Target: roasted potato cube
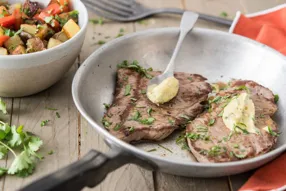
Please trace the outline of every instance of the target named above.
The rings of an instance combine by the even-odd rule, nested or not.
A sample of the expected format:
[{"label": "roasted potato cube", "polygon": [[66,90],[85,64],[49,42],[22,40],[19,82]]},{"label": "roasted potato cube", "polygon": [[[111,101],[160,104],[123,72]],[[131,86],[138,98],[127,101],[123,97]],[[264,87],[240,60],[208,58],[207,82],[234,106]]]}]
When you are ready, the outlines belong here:
[{"label": "roasted potato cube", "polygon": [[25,24],[21,24],[20,28],[25,32],[26,32],[34,36],[36,35],[34,34],[36,34],[38,30],[36,26],[36,25]]},{"label": "roasted potato cube", "polygon": [[22,45],[20,45],[16,47],[11,53],[12,55],[25,54],[26,54],[26,48]]},{"label": "roasted potato cube", "polygon": [[29,53],[34,52],[41,51],[46,49],[44,44],[42,40],[40,38],[36,37],[37,38],[32,38],[28,40],[26,44],[27,46],[27,52]]},{"label": "roasted potato cube", "polygon": [[6,48],[0,47],[0,55],[8,55],[8,52]]},{"label": "roasted potato cube", "polygon": [[64,32],[62,31],[59,32],[55,34],[54,35],[52,38],[56,39],[62,42],[64,42],[68,40],[68,38]]},{"label": "roasted potato cube", "polygon": [[4,43],[5,48],[7,48],[10,54],[11,53],[12,53],[13,50],[20,45],[24,45],[24,44],[20,37],[18,36],[20,35],[14,35],[14,36],[10,38],[5,42]]},{"label": "roasted potato cube", "polygon": [[69,39],[73,37],[75,34],[76,36],[76,33],[80,31],[80,27],[71,19],[63,26],[63,30]]},{"label": "roasted potato cube", "polygon": [[52,38],[50,38],[48,44],[47,48],[49,49],[54,47],[62,43],[62,42],[56,39]]}]

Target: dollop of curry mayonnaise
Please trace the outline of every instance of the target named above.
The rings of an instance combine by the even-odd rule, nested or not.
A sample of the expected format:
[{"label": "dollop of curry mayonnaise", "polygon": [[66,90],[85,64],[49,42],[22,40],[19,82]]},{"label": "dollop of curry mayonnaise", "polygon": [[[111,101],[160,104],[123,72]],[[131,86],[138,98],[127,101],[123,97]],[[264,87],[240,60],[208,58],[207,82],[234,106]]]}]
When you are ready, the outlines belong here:
[{"label": "dollop of curry mayonnaise", "polygon": [[147,96],[151,102],[152,102],[158,105],[161,104],[165,103],[169,101],[174,98],[177,94],[179,89],[179,81],[174,77],[169,77],[164,80],[159,84],[154,84],[148,87],[147,92]]},{"label": "dollop of curry mayonnaise", "polygon": [[[233,98],[224,109],[223,114],[223,121],[227,128],[229,128],[232,132],[236,126],[238,126],[243,129],[247,130],[250,133],[258,133],[258,129],[255,126],[255,109],[253,101],[250,98],[249,94],[244,92],[239,95],[238,96]],[[236,129],[236,131],[241,132],[243,132],[239,129]]]}]

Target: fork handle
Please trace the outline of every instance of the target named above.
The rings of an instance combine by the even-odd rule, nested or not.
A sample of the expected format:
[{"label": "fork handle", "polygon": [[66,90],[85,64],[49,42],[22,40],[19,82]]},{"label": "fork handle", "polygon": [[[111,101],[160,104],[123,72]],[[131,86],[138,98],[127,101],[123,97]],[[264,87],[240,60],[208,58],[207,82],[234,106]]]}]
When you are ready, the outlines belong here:
[{"label": "fork handle", "polygon": [[[199,19],[200,19],[213,22],[216,23],[228,26],[231,26],[232,22],[231,20],[226,19],[218,17],[208,15],[200,13],[196,13],[199,14]],[[182,14],[186,11],[182,9],[172,8],[160,8],[158,9],[153,9],[152,12],[154,14],[165,13],[178,14]]]}]

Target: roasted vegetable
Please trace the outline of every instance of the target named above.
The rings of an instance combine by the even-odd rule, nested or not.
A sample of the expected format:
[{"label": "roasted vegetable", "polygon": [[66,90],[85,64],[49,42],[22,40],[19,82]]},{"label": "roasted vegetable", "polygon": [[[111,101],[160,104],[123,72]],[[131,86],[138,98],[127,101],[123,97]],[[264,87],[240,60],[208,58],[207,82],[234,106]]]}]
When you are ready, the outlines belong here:
[{"label": "roasted vegetable", "polygon": [[64,32],[62,31],[61,31],[57,33],[53,36],[53,38],[58,40],[62,42],[64,42],[68,40],[68,38]]},{"label": "roasted vegetable", "polygon": [[54,30],[47,25],[48,24],[44,24],[42,25],[38,25],[37,28],[38,30],[35,36],[38,37],[43,40],[44,39],[48,39],[54,35],[55,34]]},{"label": "roasted vegetable", "polygon": [[23,0],[17,3],[9,4],[9,3],[18,1],[0,0],[0,55],[13,54],[24,54],[43,50],[54,47],[66,41],[74,36],[81,29],[78,25],[78,11],[75,10],[71,11],[69,5],[69,0],[49,0],[48,6],[44,8],[40,8],[40,1],[30,0]]},{"label": "roasted vegetable", "polygon": [[6,41],[5,40],[4,46],[8,49],[9,53],[12,53],[13,50],[20,45],[24,45],[24,44],[20,37],[18,36],[20,35],[14,35],[14,36],[10,38]]},{"label": "roasted vegetable", "polygon": [[56,15],[55,18],[60,24],[63,27],[68,21],[68,20],[72,19],[73,20],[77,23],[78,23],[78,14],[79,14],[77,10],[72,11],[67,13],[63,13],[59,15]]},{"label": "roasted vegetable", "polygon": [[26,48],[22,45],[18,45],[11,53],[12,55],[25,54],[26,52]]},{"label": "roasted vegetable", "polygon": [[64,31],[68,38],[72,38],[75,34],[76,36],[76,33],[80,31],[80,27],[71,19],[63,26],[63,31]]},{"label": "roasted vegetable", "polygon": [[30,34],[26,32],[22,31],[22,33],[21,31],[19,35],[23,42],[26,43],[28,39],[32,38],[34,37]]},{"label": "roasted vegetable", "polygon": [[62,42],[56,39],[52,38],[50,38],[48,44],[47,48],[49,49],[54,47],[62,43]]},{"label": "roasted vegetable", "polygon": [[35,36],[35,35],[38,31],[37,27],[35,26],[37,25],[22,24],[21,23],[21,27],[22,31],[26,32],[33,36]]},{"label": "roasted vegetable", "polygon": [[8,52],[6,48],[0,47],[0,55],[8,55]]},{"label": "roasted vegetable", "polygon": [[27,46],[27,52],[29,53],[34,52],[41,51],[46,49],[44,44],[42,40],[40,38],[36,37],[37,38],[32,38],[28,40],[26,44]]},{"label": "roasted vegetable", "polygon": [[23,11],[27,16],[32,17],[36,14],[39,8],[39,4],[36,2],[31,2],[28,0],[26,0],[24,4],[23,5]]}]

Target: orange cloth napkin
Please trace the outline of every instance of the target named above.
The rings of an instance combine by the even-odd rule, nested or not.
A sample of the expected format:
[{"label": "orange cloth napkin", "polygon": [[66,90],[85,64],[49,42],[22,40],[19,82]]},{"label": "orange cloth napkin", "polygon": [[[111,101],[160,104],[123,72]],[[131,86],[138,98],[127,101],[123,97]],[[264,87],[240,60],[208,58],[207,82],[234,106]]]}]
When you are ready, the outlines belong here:
[{"label": "orange cloth napkin", "polygon": [[[277,7],[272,8],[267,10],[256,13],[245,15],[243,15],[239,12],[237,12],[236,17],[229,31],[229,32],[241,35],[252,39],[267,45],[286,55],[286,3]],[[238,191],[280,191],[286,190],[286,152],[284,154],[270,163],[262,167],[255,172],[250,178]]]},{"label": "orange cloth napkin", "polygon": [[231,27],[229,32],[241,35],[252,39],[267,45],[275,49],[285,55],[286,55],[286,4],[284,4],[270,9],[255,13],[246,15],[243,15],[239,12],[237,12],[236,17]]}]

